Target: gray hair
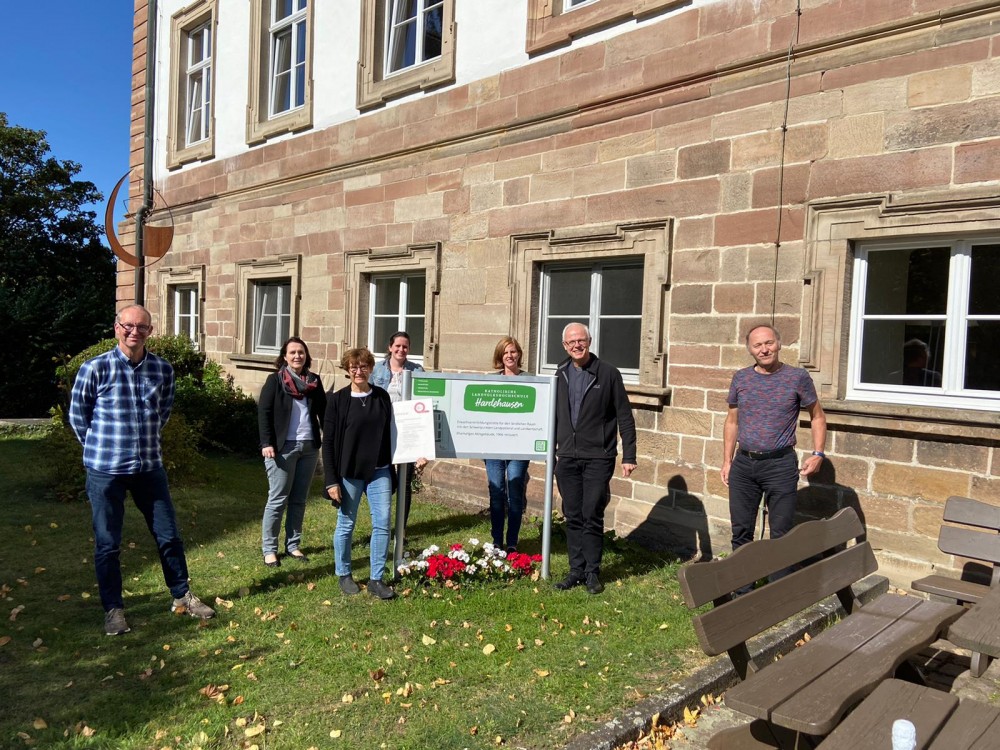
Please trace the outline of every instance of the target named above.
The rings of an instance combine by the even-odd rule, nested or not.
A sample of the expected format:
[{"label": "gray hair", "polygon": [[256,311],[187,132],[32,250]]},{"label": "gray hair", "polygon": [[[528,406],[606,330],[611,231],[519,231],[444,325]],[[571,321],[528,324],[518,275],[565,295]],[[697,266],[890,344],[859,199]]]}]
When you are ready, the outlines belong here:
[{"label": "gray hair", "polygon": [[767,324],[758,324],[749,329],[745,337],[745,344],[749,349],[749,336],[755,331],[762,328],[766,328],[772,332],[776,340],[780,345],[781,341],[780,333],[773,325]]},{"label": "gray hair", "polygon": [[566,339],[566,334],[569,328],[576,326],[582,327],[585,331],[588,341],[592,339],[592,337],[588,326],[582,323],[578,322],[571,322],[565,326],[562,332],[562,340],[565,341]]}]

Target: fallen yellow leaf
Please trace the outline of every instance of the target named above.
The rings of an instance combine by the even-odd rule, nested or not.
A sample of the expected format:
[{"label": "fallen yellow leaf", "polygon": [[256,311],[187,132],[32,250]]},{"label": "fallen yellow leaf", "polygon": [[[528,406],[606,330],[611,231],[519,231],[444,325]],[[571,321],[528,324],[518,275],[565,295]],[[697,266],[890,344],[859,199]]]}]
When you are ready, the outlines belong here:
[{"label": "fallen yellow leaf", "polygon": [[259,724],[254,726],[246,728],[244,731],[244,734],[247,738],[256,736],[262,734],[266,728],[263,724]]},{"label": "fallen yellow leaf", "polygon": [[48,726],[46,722],[43,718],[39,717],[34,720],[33,724],[33,728],[37,730],[45,730]]},{"label": "fallen yellow leaf", "polygon": [[331,730],[331,731],[329,736],[334,739],[336,739],[340,738],[342,734],[342,730],[339,729]]},{"label": "fallen yellow leaf", "polygon": [[496,649],[495,645],[491,644],[487,644],[487,645],[483,647],[482,651],[484,655],[488,655],[493,653]]},{"label": "fallen yellow leaf", "polygon": [[422,641],[423,645],[428,646],[436,644],[436,640],[428,635],[424,634],[422,637]]}]

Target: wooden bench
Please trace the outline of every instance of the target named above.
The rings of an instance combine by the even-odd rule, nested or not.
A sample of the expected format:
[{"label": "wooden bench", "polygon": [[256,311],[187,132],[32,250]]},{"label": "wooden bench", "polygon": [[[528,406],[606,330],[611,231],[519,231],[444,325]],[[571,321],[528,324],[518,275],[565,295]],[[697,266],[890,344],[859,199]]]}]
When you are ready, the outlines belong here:
[{"label": "wooden bench", "polygon": [[916,731],[916,750],[994,750],[1000,743],[1000,708],[969,699],[961,701],[953,695],[927,687],[892,679],[882,682],[870,696],[841,723],[827,739],[820,744],[818,750],[891,750],[892,723],[897,719],[908,719],[914,724]]},{"label": "wooden bench", "polygon": [[[912,670],[908,676],[920,679],[906,659],[932,642],[966,610],[958,605],[887,594],[861,606],[851,586],[877,570],[877,562],[868,541],[844,547],[862,536],[864,529],[854,510],[847,507],[830,519],[803,523],[780,539],[757,541],[742,547],[725,559],[693,564],[681,570],[679,576],[684,599],[691,609],[713,602],[713,608],[692,618],[702,649],[709,655],[728,654],[741,681],[726,692],[725,705],[757,719],[749,725],[715,734],[708,748],[811,748],[817,739],[831,732],[848,710],[863,700],[883,679]],[[836,595],[847,614],[842,620],[774,663],[756,663],[746,641],[832,595]],[[756,581],[818,557],[823,558],[734,599],[732,593]]]},{"label": "wooden bench", "polygon": [[1000,583],[1000,508],[965,497],[953,496],[946,501],[943,518],[945,522],[964,525],[958,526],[941,525],[937,546],[943,553],[990,564],[992,568],[987,582],[977,582],[966,576],[962,578],[940,575],[931,575],[912,582],[912,589],[961,603],[977,603],[991,587]]}]

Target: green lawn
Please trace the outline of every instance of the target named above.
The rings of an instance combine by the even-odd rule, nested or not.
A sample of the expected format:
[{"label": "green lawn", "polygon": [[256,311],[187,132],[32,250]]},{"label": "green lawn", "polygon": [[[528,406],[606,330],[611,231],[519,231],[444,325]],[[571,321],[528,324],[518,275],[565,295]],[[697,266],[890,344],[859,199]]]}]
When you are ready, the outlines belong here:
[{"label": "green lawn", "polygon": [[[558,593],[546,580],[445,588],[416,588],[393,602],[340,595],[333,572],[331,542],[336,513],[316,494],[307,511],[304,549],[313,561],[269,570],[260,563],[259,524],[267,486],[261,462],[217,457],[218,479],[210,486],[174,490],[175,502],[187,546],[193,590],[208,603],[220,598],[217,617],[206,624],[171,614],[153,542],[134,507],[127,510],[122,559],[130,633],[113,639],[102,634],[103,616],[94,580],[89,505],[56,501],[45,488],[57,466],[46,465],[37,436],[0,438],[0,493],[5,509],[0,527],[0,697],[0,747],[91,748],[430,748],[557,747],[704,663],[676,585],[676,562],[621,541],[608,542],[605,564],[607,592],[594,598],[581,589]],[[412,547],[489,538],[489,519],[429,503],[416,496],[408,534]],[[367,525],[361,522],[355,536],[355,577],[367,579]],[[553,536],[552,579],[566,574],[565,546],[559,525]],[[540,552],[539,525],[527,523],[522,535],[523,551]]]}]

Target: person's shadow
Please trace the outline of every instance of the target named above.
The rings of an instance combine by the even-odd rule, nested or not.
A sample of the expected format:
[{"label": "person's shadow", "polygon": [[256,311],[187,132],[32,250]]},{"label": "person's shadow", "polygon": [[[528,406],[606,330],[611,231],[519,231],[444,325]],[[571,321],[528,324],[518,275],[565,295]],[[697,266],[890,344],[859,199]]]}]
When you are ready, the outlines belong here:
[{"label": "person's shadow", "polygon": [[667,483],[667,492],[654,505],[644,520],[634,529],[626,535],[627,539],[641,544],[647,548],[669,550],[677,554],[682,560],[706,561],[712,559],[713,553],[708,518],[703,502],[695,495],[689,492],[683,475],[675,475]]},{"label": "person's shadow", "polygon": [[[867,529],[865,515],[857,494],[854,489],[837,481],[837,472],[836,459],[825,458],[819,472],[806,478],[806,485],[798,489],[795,525],[811,520],[830,518],[841,509],[849,507],[854,509],[864,528]],[[865,541],[866,533],[860,537],[858,541]]]}]

